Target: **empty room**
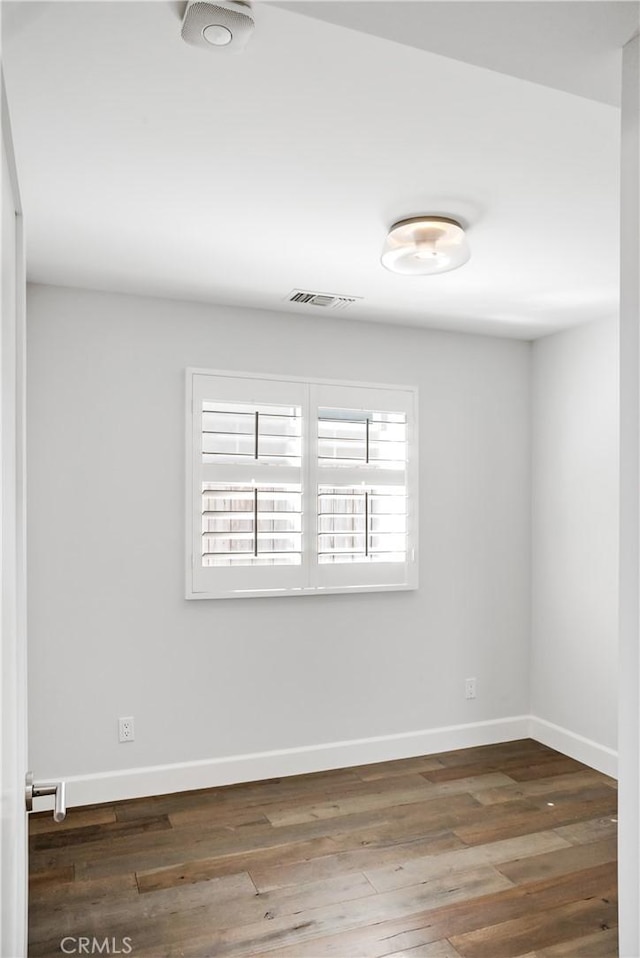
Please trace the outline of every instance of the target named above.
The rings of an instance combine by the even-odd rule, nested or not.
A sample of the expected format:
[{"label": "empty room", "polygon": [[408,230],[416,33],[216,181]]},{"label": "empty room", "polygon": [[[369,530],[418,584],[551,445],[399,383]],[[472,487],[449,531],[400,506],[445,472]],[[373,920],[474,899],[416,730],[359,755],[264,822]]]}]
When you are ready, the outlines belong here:
[{"label": "empty room", "polygon": [[1,413],[2,811],[0,889],[2,958],[106,954],[175,958],[640,958],[640,656],[639,21],[637,0],[69,0],[2,2],[2,230]]}]

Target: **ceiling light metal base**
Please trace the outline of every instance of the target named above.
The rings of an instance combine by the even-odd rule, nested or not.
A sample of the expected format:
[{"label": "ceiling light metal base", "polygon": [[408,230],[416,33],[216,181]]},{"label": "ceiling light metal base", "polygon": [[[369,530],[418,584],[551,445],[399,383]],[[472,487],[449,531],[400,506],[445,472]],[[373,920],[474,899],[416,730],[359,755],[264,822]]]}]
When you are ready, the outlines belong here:
[{"label": "ceiling light metal base", "polygon": [[405,275],[431,275],[445,272],[458,268],[468,261],[470,254],[463,227],[457,220],[443,216],[425,215],[406,218],[399,221],[392,226],[386,239],[381,259],[382,265],[390,271]]}]

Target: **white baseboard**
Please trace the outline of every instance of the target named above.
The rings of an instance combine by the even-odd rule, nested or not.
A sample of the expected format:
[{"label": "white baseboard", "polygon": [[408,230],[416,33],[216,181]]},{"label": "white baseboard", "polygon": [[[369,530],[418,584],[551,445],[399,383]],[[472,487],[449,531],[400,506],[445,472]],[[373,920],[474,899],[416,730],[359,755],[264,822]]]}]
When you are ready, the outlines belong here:
[{"label": "white baseboard", "polygon": [[[158,766],[143,767],[67,778],[67,803],[71,807],[261,780],[405,758],[476,746],[494,744],[530,737],[614,778],[617,773],[617,752],[538,717],[524,715],[501,719],[346,741]],[[38,802],[38,809],[47,807],[47,799]]]},{"label": "white baseboard", "polygon": [[[167,765],[146,767],[87,775],[66,777],[68,806],[85,805],[266,779],[405,758],[474,746],[492,744],[525,738],[529,735],[529,716],[518,716],[507,718],[377,737]],[[38,803],[38,809],[46,807],[45,803]]]},{"label": "white baseboard", "polygon": [[607,775],[617,777],[618,754],[615,750],[540,718],[531,715],[529,722],[529,736],[539,742],[550,747]]}]

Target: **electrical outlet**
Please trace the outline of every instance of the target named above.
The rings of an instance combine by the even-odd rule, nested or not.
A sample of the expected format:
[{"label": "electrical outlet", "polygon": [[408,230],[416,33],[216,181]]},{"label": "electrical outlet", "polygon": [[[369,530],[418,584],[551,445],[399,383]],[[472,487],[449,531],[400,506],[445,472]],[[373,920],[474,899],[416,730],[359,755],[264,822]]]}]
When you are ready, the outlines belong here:
[{"label": "electrical outlet", "polygon": [[465,680],[465,698],[469,700],[470,699],[476,699],[476,677],[472,677]]},{"label": "electrical outlet", "polygon": [[122,717],[118,719],[119,735],[119,743],[131,742],[135,740],[134,723],[134,717]]}]

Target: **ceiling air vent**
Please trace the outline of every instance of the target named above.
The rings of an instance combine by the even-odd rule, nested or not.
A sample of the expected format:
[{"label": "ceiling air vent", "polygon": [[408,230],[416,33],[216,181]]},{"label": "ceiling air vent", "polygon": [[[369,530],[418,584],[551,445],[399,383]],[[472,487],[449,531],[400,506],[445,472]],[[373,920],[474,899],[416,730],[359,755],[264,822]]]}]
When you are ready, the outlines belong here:
[{"label": "ceiling air vent", "polygon": [[316,306],[331,310],[344,309],[363,297],[358,297],[299,290],[293,290],[286,298],[288,302],[306,305]]}]

